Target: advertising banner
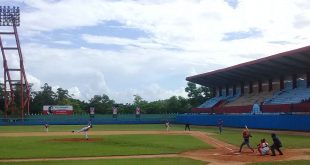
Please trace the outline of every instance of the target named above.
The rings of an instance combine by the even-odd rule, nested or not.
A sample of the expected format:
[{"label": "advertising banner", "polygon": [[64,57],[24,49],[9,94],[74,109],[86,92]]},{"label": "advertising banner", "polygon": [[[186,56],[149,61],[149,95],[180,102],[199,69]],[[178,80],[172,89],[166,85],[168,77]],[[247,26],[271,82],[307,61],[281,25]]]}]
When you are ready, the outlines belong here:
[{"label": "advertising banner", "polygon": [[70,105],[44,105],[43,108],[43,114],[44,114],[51,115],[49,114],[58,115],[72,115],[73,113],[73,107]]}]

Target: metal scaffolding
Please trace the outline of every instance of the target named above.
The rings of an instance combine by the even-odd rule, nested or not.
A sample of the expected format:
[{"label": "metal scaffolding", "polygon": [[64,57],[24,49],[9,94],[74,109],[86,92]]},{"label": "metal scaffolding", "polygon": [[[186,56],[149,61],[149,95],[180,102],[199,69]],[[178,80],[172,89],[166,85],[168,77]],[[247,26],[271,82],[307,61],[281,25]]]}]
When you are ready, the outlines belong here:
[{"label": "metal scaffolding", "polygon": [[[28,82],[26,76],[23,61],[23,59],[17,28],[20,24],[20,12],[19,7],[0,6],[0,26],[5,26],[12,27],[12,31],[0,31],[0,46],[3,59],[4,77],[3,86],[3,90],[5,102],[5,113],[6,117],[13,115],[20,115],[21,118],[24,118],[26,108],[28,115],[29,113],[30,91]],[[20,63],[16,66],[10,65],[13,61],[8,61],[12,58],[8,58],[11,54],[7,52],[9,51],[13,52],[18,55],[19,61],[17,62],[15,58],[13,62]],[[4,36],[8,36],[14,38],[13,46],[4,45],[9,42],[3,40]]]}]

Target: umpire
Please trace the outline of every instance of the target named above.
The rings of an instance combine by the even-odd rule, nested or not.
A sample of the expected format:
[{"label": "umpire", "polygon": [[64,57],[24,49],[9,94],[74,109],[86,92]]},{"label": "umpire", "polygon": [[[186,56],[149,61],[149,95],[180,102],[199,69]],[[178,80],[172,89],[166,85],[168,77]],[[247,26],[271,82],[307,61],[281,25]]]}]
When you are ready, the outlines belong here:
[{"label": "umpire", "polygon": [[280,149],[282,146],[282,144],[278,137],[277,137],[275,133],[272,133],[271,135],[273,142],[272,146],[271,147],[272,155],[270,156],[275,156],[275,151],[276,149],[279,153],[279,155],[283,155],[282,151]]}]

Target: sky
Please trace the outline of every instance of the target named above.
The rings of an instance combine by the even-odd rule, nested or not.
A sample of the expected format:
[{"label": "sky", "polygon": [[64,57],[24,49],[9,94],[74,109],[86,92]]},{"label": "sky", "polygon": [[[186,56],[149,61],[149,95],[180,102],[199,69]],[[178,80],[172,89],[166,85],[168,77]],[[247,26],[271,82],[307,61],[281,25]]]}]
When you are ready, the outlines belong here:
[{"label": "sky", "polygon": [[[223,68],[309,45],[310,41],[310,1],[306,0],[161,0],[154,1],[146,0],[135,1],[121,0],[0,0],[0,5],[19,6],[21,11],[21,24],[18,28],[26,73],[29,82],[33,84],[33,90],[38,90],[47,82],[54,90],[60,87],[68,90],[73,97],[82,100],[88,101],[95,95],[106,94],[118,103],[131,103],[135,95],[140,95],[144,100],[151,101],[168,98],[174,95],[186,97],[185,89],[187,82],[186,77]],[[12,55],[10,65],[15,66],[19,59]],[[10,30],[6,27],[0,27],[3,31]],[[4,44],[11,44],[8,37]]]}]

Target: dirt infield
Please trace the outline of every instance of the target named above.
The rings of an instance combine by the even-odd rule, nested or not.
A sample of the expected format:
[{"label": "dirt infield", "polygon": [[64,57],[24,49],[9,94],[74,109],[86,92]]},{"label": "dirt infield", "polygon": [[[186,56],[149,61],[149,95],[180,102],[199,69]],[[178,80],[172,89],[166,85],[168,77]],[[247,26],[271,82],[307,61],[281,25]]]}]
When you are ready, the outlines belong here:
[{"label": "dirt infield", "polygon": [[87,139],[83,138],[64,138],[60,139],[52,139],[47,141],[54,142],[94,142],[101,141],[104,139],[102,138],[91,138]]},{"label": "dirt infield", "polygon": [[310,160],[310,154],[306,153],[310,151],[310,149],[284,149],[284,155],[278,156],[273,157],[268,155],[264,156],[259,155],[258,151],[253,152],[247,149],[240,153],[238,152],[239,148],[235,146],[216,139],[205,133],[199,132],[193,132],[191,135],[213,146],[216,149],[200,150],[190,151],[182,153],[180,155],[194,159],[206,161],[211,162],[211,164],[241,164],[259,162],[269,162],[276,161],[293,160],[297,160],[301,159]]},{"label": "dirt infield", "polygon": [[[16,159],[0,160],[0,162],[9,162],[26,161],[59,160],[79,160],[102,159],[106,159],[137,158],[148,158],[171,157],[179,157],[190,158],[207,162],[210,162],[210,164],[228,164],[232,165],[237,164],[241,164],[257,162],[286,161],[284,160],[300,160],[298,159],[310,160],[310,149],[284,149],[284,155],[274,157],[269,155],[265,156],[260,156],[257,151],[253,152],[245,148],[243,152],[239,154],[238,150],[239,148],[235,146],[216,139],[210,136],[210,134],[198,131],[185,132],[183,131],[172,131],[168,132],[164,131],[91,131],[88,135],[113,135],[136,134],[147,134],[180,135],[187,134],[199,139],[204,142],[209,144],[214,147],[214,149],[194,150],[185,152],[178,154],[170,154],[148,155],[121,156],[88,157],[61,158],[53,158],[31,159]],[[0,133],[0,137],[3,136],[63,136],[68,135],[79,136],[76,138],[52,139],[51,141],[55,141],[88,142],[99,141],[104,139],[101,138],[90,138],[88,141],[82,138],[81,139],[81,135],[74,134],[74,135],[70,132],[53,132],[45,133],[35,132],[27,133]]]}]

